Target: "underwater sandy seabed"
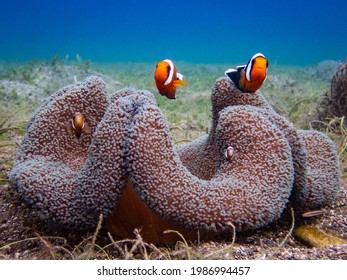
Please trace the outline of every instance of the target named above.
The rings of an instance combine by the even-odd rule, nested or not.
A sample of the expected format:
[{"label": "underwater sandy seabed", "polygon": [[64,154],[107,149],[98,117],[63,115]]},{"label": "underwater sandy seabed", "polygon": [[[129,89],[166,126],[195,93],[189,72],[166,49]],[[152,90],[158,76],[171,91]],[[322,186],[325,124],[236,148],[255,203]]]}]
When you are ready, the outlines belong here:
[{"label": "underwater sandy seabed", "polygon": [[[84,80],[87,76],[98,75],[105,81],[109,95],[125,87],[149,90],[156,95],[158,105],[164,113],[171,125],[172,137],[177,144],[189,141],[207,133],[211,124],[211,90],[216,79],[224,75],[224,71],[234,65],[193,64],[182,62],[176,62],[177,70],[182,73],[188,82],[186,87],[178,89],[175,102],[157,94],[156,88],[151,86],[155,64],[149,63],[133,63],[99,64],[81,60],[69,61],[56,59],[49,61],[33,61],[25,64],[0,62],[0,227],[0,259],[142,259],[269,259],[347,259],[347,245],[342,245],[323,248],[313,248],[295,238],[292,231],[293,221],[290,211],[285,211],[278,222],[261,229],[236,234],[235,241],[231,235],[218,241],[198,242],[191,243],[179,242],[174,246],[155,246],[146,244],[140,239],[111,241],[104,227],[97,232],[57,231],[33,215],[28,208],[15,193],[9,190],[7,176],[15,160],[18,147],[25,132],[26,124],[36,109],[40,107],[52,93],[69,84]],[[340,62],[334,61],[324,61],[316,65],[305,67],[270,65],[268,73],[269,77],[260,90],[275,110],[288,119],[299,129],[310,129],[312,124],[316,120],[317,106],[324,93],[329,89],[331,78]],[[311,218],[300,222],[315,226],[340,238],[347,239],[347,186],[345,176],[347,170],[345,144],[347,133],[342,126],[339,134],[335,133],[327,128],[323,129],[334,141],[339,151],[342,177],[341,193],[334,204],[326,209],[326,215]],[[54,123],[51,131],[54,133]]]}]

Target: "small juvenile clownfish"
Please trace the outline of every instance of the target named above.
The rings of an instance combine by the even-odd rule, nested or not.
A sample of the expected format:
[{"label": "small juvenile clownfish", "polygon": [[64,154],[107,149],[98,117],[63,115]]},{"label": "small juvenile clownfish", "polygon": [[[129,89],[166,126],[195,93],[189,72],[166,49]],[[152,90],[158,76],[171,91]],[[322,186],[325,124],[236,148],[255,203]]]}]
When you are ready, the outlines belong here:
[{"label": "small juvenile clownfish", "polygon": [[160,94],[165,96],[170,99],[175,99],[176,87],[183,87],[187,83],[183,79],[183,75],[177,72],[176,68],[173,62],[169,58],[157,63],[154,75],[155,84]]},{"label": "small juvenile clownfish", "polygon": [[234,154],[234,150],[232,146],[229,146],[225,151],[225,158],[228,158],[226,159],[231,160],[233,158]]},{"label": "small juvenile clownfish", "polygon": [[90,130],[87,124],[86,124],[84,116],[80,113],[76,113],[71,120],[71,122],[69,121],[67,125],[68,130],[71,134],[75,134],[75,135],[78,139],[81,137],[82,133],[90,133]]},{"label": "small juvenile clownfish", "polygon": [[237,66],[237,69],[229,69],[225,71],[225,75],[231,79],[234,83],[236,87],[240,89],[243,92],[249,93],[253,93],[261,87],[262,83],[266,80],[267,76],[268,61],[262,53],[257,53],[252,57],[246,65]]}]

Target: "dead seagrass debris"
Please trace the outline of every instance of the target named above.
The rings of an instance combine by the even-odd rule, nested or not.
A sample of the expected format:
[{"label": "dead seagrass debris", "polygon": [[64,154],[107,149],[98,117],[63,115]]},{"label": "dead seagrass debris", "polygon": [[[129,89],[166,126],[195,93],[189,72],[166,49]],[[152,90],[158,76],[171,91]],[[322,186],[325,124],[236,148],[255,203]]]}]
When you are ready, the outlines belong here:
[{"label": "dead seagrass debris", "polygon": [[314,247],[321,248],[325,247],[343,245],[347,245],[347,241],[332,234],[322,230],[316,227],[307,225],[301,225],[295,229],[294,234],[296,238],[309,246]]}]

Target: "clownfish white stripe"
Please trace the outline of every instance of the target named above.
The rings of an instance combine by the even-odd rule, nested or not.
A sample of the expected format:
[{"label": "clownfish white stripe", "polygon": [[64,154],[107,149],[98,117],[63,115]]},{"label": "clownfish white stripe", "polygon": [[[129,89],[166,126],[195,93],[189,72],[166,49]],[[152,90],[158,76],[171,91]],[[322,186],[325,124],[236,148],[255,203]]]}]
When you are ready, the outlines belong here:
[{"label": "clownfish white stripe", "polygon": [[75,125],[74,124],[74,119],[72,119],[71,122],[72,128],[75,129],[76,129]]},{"label": "clownfish white stripe", "polygon": [[163,60],[168,63],[170,67],[169,75],[167,79],[164,84],[165,85],[167,85],[171,83],[172,81],[174,70],[174,65],[172,61],[168,59]]},{"label": "clownfish white stripe", "polygon": [[252,64],[253,60],[257,57],[261,57],[265,58],[265,57],[262,53],[258,53],[254,55],[253,56],[250,60],[246,66],[245,71],[246,69],[246,79],[249,81],[251,81],[251,73],[253,66],[254,65],[250,65],[248,64]]},{"label": "clownfish white stripe", "polygon": [[262,53],[258,53],[254,55],[253,56],[251,59],[252,60],[256,58],[257,57],[261,57],[265,58],[265,57]]}]

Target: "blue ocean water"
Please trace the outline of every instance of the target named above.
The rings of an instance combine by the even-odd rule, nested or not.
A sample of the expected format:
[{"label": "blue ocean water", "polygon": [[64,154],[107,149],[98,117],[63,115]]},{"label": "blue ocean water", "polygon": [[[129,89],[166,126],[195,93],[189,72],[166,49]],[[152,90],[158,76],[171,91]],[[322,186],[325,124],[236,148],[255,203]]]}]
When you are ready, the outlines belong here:
[{"label": "blue ocean water", "polygon": [[264,1],[250,0],[246,1],[218,0],[191,1],[187,0],[141,0],[63,0],[59,1],[39,0],[0,0],[0,24],[1,28],[0,47],[0,60],[11,61],[26,61],[34,59],[51,59],[56,53],[62,58],[67,55],[73,59],[78,53],[83,59],[98,62],[150,62],[170,58],[174,60],[198,63],[245,63],[255,52],[263,52],[272,64],[306,66],[328,59],[345,60],[347,53],[347,26],[346,22],[347,0],[321,1],[303,0],[280,1],[276,0]]}]

